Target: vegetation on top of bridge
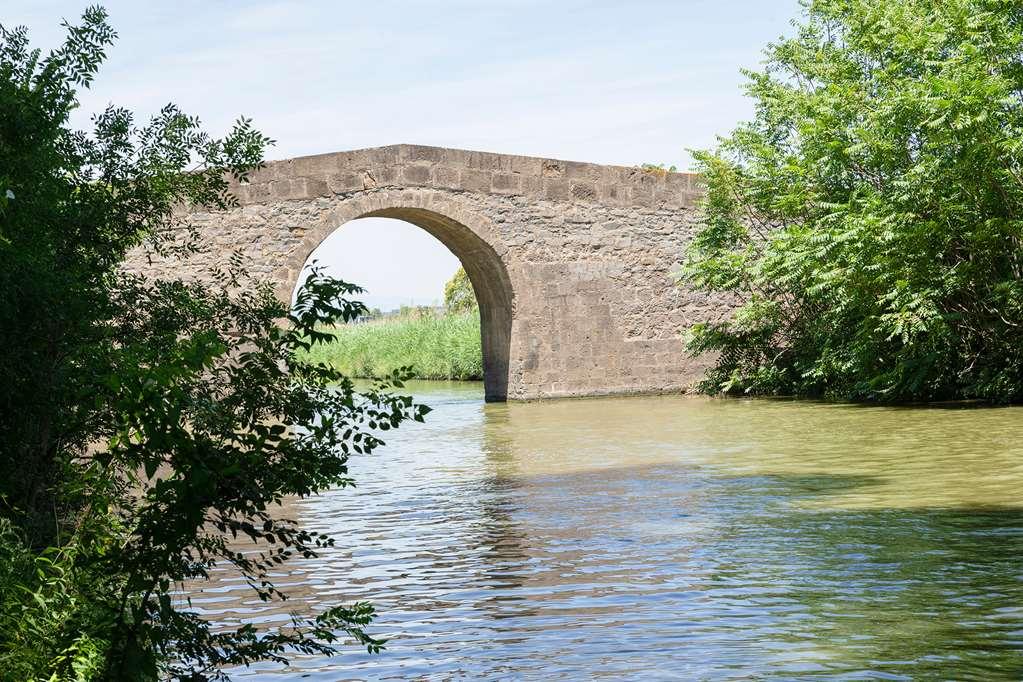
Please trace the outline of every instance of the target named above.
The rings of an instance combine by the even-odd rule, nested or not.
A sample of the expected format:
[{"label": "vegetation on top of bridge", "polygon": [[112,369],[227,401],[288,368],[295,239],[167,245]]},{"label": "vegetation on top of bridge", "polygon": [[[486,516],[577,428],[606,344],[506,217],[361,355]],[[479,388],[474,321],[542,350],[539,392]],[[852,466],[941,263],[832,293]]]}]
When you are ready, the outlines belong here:
[{"label": "vegetation on top of bridge", "polygon": [[707,185],[704,226],[691,248],[683,272],[684,281],[701,289],[732,294],[744,303],[727,321],[694,326],[687,345],[691,352],[719,354],[703,388],[713,392],[815,396],[843,399],[895,401],[977,399],[1001,402],[1023,400],[1023,62],[1023,11],[1018,3],[1001,0],[812,0],[794,36],[769,47],[765,69],[749,73],[748,90],[756,106],[755,118],[736,129],[717,150],[696,155]]}]

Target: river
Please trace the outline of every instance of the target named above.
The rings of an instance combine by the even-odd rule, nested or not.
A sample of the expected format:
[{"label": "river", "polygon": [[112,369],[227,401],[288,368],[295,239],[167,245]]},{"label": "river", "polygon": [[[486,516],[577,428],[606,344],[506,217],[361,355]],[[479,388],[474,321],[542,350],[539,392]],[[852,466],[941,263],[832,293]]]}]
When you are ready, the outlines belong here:
[{"label": "river", "polygon": [[[334,534],[338,546],[317,559],[294,564],[279,584],[293,595],[286,608],[303,612],[341,601],[369,600],[380,613],[370,633],[390,639],[383,654],[371,655],[353,649],[336,658],[297,658],[289,669],[268,665],[229,671],[238,680],[457,679],[638,679],[725,680],[776,679],[1006,680],[1023,678],[1023,408],[888,408],[761,400],[726,400],[678,396],[566,400],[523,404],[484,404],[481,384],[413,383],[416,397],[435,408],[424,423],[401,428],[377,453],[350,461],[359,486],[292,503],[291,509],[313,529]],[[287,611],[262,604],[237,578],[224,573],[192,602],[210,617],[223,622],[281,623]]]}]

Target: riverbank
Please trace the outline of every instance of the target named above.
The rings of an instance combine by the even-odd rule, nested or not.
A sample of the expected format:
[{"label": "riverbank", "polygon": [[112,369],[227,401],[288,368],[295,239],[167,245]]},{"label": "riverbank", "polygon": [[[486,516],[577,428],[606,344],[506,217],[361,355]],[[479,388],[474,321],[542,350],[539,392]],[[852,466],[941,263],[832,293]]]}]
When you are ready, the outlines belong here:
[{"label": "riverbank", "polygon": [[308,354],[309,359],[330,364],[350,376],[360,378],[374,378],[383,376],[402,366],[412,366],[418,379],[479,380],[483,375],[479,313],[471,313],[436,316],[412,316],[387,319],[337,327],[331,330],[337,336],[334,342],[314,347]]}]

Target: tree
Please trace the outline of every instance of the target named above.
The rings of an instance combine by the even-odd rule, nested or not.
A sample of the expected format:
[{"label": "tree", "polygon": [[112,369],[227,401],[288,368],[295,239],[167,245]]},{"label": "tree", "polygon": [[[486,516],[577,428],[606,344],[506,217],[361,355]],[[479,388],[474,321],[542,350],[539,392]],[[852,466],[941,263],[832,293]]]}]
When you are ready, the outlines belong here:
[{"label": "tree", "polygon": [[[93,6],[67,33],[65,44],[45,57],[29,49],[26,29],[0,28],[0,307],[0,596],[0,668],[13,679],[213,679],[221,666],[267,659],[285,661],[292,651],[330,653],[341,636],[356,640],[374,652],[382,645],[363,630],[374,612],[366,603],[336,608],[269,632],[247,625],[232,631],[218,631],[171,595],[184,580],[204,580],[215,565],[232,565],[263,599],[283,599],[268,571],[290,559],[310,557],[333,541],[271,511],[282,498],[349,484],[347,455],[371,452],[381,445],[380,432],[423,417],[428,409],[389,391],[402,385],[403,371],[362,392],[332,368],[303,361],[295,352],[334,338],[319,329],[365,314],[365,307],[349,298],[362,290],[313,270],[292,310],[276,298],[267,283],[245,281],[238,256],[208,283],[152,280],[119,269],[128,251],[143,246],[165,252],[201,250],[204,243],[173,208],[184,203],[224,210],[235,205],[227,179],[244,180],[270,142],[242,118],[222,140],[203,133],[198,120],[169,105],[144,125],[136,125],[130,112],[112,106],[94,117],[92,134],[73,131],[68,122],[79,88],[89,86],[115,36],[102,9]],[[259,554],[239,554],[228,540],[239,535],[252,540]]]},{"label": "tree", "polygon": [[704,385],[704,390],[890,401],[979,398],[998,402],[1023,399],[1023,172],[1023,8],[1006,0],[811,0],[794,36],[769,46],[764,70],[747,73],[756,116],[722,140],[718,150],[696,154],[707,187],[703,223],[682,270],[683,281],[704,291],[728,293],[740,306],[726,320],[694,326],[687,345],[691,353],[715,352],[717,360]]},{"label": "tree", "polygon": [[445,285],[444,292],[444,300],[446,309],[451,313],[463,313],[476,310],[478,305],[472,285],[463,267],[460,267]]}]

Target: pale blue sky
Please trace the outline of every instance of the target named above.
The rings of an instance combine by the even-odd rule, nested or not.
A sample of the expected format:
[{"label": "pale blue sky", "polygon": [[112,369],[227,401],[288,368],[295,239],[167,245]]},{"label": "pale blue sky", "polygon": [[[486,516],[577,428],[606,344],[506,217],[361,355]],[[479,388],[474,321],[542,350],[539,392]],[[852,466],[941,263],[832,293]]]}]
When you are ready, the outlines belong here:
[{"label": "pale blue sky", "polygon": [[[171,100],[201,118],[212,132],[221,133],[242,113],[278,142],[267,156],[278,158],[404,142],[626,165],[653,162],[689,166],[685,149],[706,147],[752,111],[742,93],[740,68],[757,66],[764,44],[791,30],[788,21],[798,13],[798,0],[685,0],[667,1],[501,0],[290,2],[197,1],[155,2],[136,0],[104,3],[120,36],[93,89],[84,96],[78,124],[111,101],[147,116]],[[402,301],[428,302],[439,298],[443,283],[458,264],[444,248],[416,228],[368,219],[336,233],[316,254],[339,275],[369,288],[368,303],[386,307]],[[59,18],[75,19],[86,4],[51,0],[6,0],[0,14],[4,25],[28,24],[35,45],[49,48],[60,39]]]}]

